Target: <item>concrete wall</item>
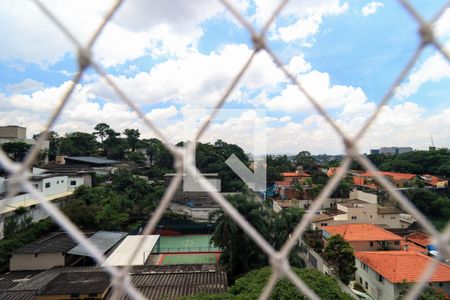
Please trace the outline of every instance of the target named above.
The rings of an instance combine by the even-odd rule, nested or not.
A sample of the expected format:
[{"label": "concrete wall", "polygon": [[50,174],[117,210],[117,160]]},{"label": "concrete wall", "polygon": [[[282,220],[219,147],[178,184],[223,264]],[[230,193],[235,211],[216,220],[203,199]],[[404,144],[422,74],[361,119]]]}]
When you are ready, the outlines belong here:
[{"label": "concrete wall", "polygon": [[356,190],[351,191],[349,197],[351,199],[357,199],[370,203],[377,204],[377,195],[358,190],[354,189]]},{"label": "concrete wall", "polygon": [[69,176],[67,182],[67,189],[69,190],[74,189],[82,185],[84,185],[85,178],[84,177],[76,176]]},{"label": "concrete wall", "polygon": [[65,266],[65,255],[60,252],[58,253],[40,253],[36,255],[34,254],[13,254],[10,260],[10,271],[31,270],[45,270],[57,266]]},{"label": "concrete wall", "polygon": [[56,177],[46,178],[42,180],[42,192],[45,196],[49,196],[61,193],[67,192],[68,182],[68,177],[66,176],[58,176]]},{"label": "concrete wall", "polygon": [[375,299],[380,300],[390,300],[397,299],[398,295],[398,287],[396,289],[394,284],[385,278],[382,279],[382,282],[380,282],[378,276],[379,274],[366,265],[361,262],[360,260],[356,259],[356,266],[357,270],[355,276],[356,282],[362,286],[366,292],[370,295]]},{"label": "concrete wall", "polygon": [[26,128],[17,126],[0,126],[0,138],[13,139],[25,139],[26,137]]}]

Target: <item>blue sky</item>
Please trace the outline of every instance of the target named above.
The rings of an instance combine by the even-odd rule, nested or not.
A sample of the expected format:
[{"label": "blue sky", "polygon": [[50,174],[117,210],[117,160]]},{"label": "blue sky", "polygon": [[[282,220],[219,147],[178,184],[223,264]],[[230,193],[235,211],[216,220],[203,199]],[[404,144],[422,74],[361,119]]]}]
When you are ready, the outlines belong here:
[{"label": "blue sky", "polygon": [[[185,125],[189,122],[195,128],[204,117],[197,109],[213,107],[253,50],[249,34],[218,1],[200,0],[142,1],[125,1],[92,50],[94,58],[173,142],[188,138],[194,129]],[[267,35],[267,42],[288,68],[346,132],[352,135],[362,126],[420,42],[417,22],[395,1],[379,1],[302,0],[290,2],[275,21]],[[68,86],[77,68],[75,48],[31,2],[9,0],[0,2],[0,36],[4,37],[0,51],[0,125],[26,125],[29,136],[42,130],[46,120]],[[255,146],[254,128],[264,124],[268,153],[294,153],[306,149],[314,153],[341,153],[343,149],[340,141],[327,123],[318,115],[300,92],[288,82],[265,53],[259,53],[224,107],[233,111],[231,120],[219,119],[205,135],[204,142],[220,139],[239,144],[250,152]],[[427,149],[431,133],[438,147],[449,147],[450,137],[449,64],[430,46],[422,54],[394,97],[359,145],[361,153],[380,146],[411,146],[418,149]],[[93,71],[89,70],[76,90],[68,106],[53,129],[62,134],[73,131],[92,131],[96,123],[105,122],[118,131],[128,128],[139,128],[144,138],[154,136],[118,98]],[[113,1],[87,1],[42,1],[84,44]],[[230,0],[250,23],[259,29],[278,2],[274,0]],[[411,1],[412,5],[428,20],[441,8],[445,1]],[[450,9],[434,25],[435,33],[443,44],[447,44],[450,36]],[[264,118],[254,110],[264,111]]]}]

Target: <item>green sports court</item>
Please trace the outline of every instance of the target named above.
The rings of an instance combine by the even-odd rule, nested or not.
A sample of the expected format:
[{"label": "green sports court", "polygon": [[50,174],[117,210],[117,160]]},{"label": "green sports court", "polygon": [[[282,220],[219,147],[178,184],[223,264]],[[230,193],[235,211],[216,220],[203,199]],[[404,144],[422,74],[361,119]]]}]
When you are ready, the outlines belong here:
[{"label": "green sports court", "polygon": [[152,253],[155,254],[180,253],[190,253],[194,252],[199,253],[217,252],[221,250],[210,243],[210,235],[184,235],[182,236],[161,236],[153,249]]},{"label": "green sports court", "polygon": [[181,254],[161,254],[159,257],[158,265],[168,265],[189,264],[214,264],[218,263],[220,257],[220,253],[185,253]]}]

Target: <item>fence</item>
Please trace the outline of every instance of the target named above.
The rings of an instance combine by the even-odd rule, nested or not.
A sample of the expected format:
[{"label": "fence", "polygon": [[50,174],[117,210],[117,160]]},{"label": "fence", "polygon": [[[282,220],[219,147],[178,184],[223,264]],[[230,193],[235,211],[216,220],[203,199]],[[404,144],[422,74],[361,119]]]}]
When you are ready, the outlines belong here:
[{"label": "fence", "polygon": [[[419,56],[426,47],[433,47],[449,61],[450,56],[441,43],[435,38],[433,26],[445,11],[448,3],[430,20],[425,20],[417,10],[406,0],[398,0],[406,12],[410,14],[419,27],[420,42],[408,62],[399,74],[381,100],[375,111],[358,132],[352,137],[347,135],[309,92],[308,87],[303,85],[286,67],[265,40],[270,25],[290,0],[282,0],[259,31],[239,13],[229,0],[221,0],[221,2],[251,36],[254,50],[217,103],[210,116],[203,123],[197,133],[194,141],[198,141],[203,135],[249,67],[258,51],[265,51],[290,82],[302,93],[315,109],[328,123],[342,140],[347,156],[342,162],[339,169],[314,201],[308,212],[294,230],[292,237],[279,251],[274,250],[270,244],[251,226],[225,198],[218,193],[210,192],[212,197],[237,224],[242,228],[269,257],[273,272],[259,299],[267,299],[277,282],[282,278],[287,278],[305,295],[310,299],[320,299],[292,270],[288,262],[289,253],[307,228],[316,212],[330,195],[343,177],[354,159],[366,170],[375,172],[376,168],[366,157],[359,154],[358,143],[379,115],[382,107],[388,103],[400,83],[414,66]],[[17,185],[33,195],[58,224],[68,232],[73,238],[87,249],[99,264],[103,265],[105,258],[86,238],[76,226],[52,203],[45,201],[45,197],[29,182],[30,174],[28,170],[38,155],[50,130],[68,102],[75,87],[80,81],[87,68],[92,68],[109,85],[120,100],[127,104],[145,124],[165,145],[174,157],[177,174],[171,182],[157,208],[142,233],[149,234],[154,230],[181,182],[183,172],[201,177],[200,185],[212,192],[213,186],[197,171],[193,162],[194,142],[182,149],[170,144],[164,133],[149,120],[138,106],[107,73],[103,67],[91,57],[91,50],[100,34],[124,1],[116,1],[86,44],[81,44],[74,33],[67,29],[63,20],[58,19],[49,8],[38,0],[33,1],[47,17],[58,27],[77,49],[79,70],[74,76],[72,82],[59,102],[45,126],[46,134],[41,135],[25,159],[23,163],[12,162],[4,152],[0,151],[0,163]],[[400,194],[388,180],[378,173],[375,174],[376,179],[383,188],[411,214],[432,237],[444,257],[450,257],[450,226],[446,227],[442,233],[438,232],[431,223],[404,195]],[[125,293],[134,299],[144,299],[142,295],[132,284],[128,274],[130,267],[119,269],[105,265],[105,270],[111,275],[115,296]],[[436,266],[435,262],[425,270],[421,278],[408,293],[406,299],[412,299],[423,289]],[[4,200],[0,205],[0,211],[10,202]],[[10,190],[8,198],[13,197],[18,191]],[[138,255],[139,244],[131,258]]]}]

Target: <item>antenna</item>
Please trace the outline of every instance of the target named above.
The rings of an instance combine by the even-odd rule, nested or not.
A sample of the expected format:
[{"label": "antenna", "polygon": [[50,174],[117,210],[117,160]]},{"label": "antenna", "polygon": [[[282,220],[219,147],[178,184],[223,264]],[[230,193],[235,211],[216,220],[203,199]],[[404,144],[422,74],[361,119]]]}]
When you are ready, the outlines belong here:
[{"label": "antenna", "polygon": [[429,151],[433,151],[436,150],[436,146],[435,148],[433,137],[431,133],[430,135],[431,141],[431,146],[429,147]]}]

